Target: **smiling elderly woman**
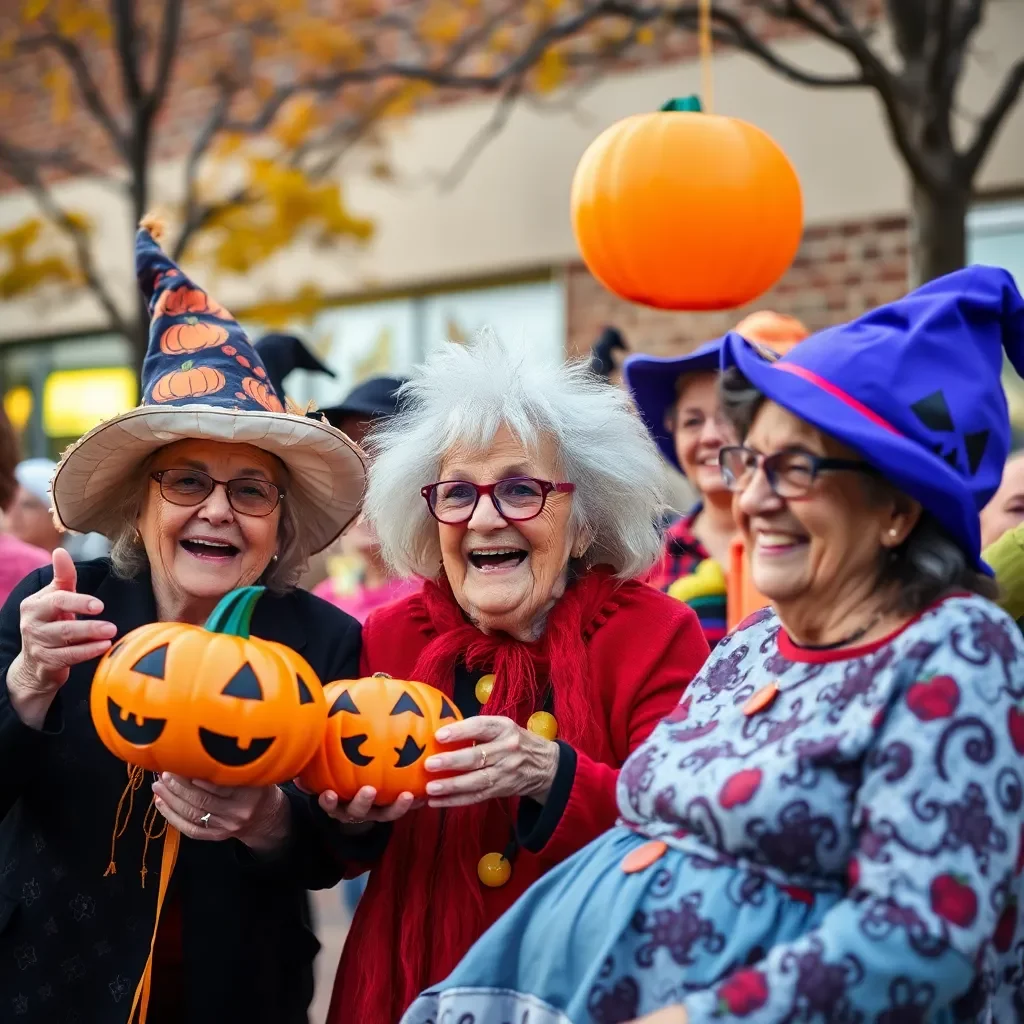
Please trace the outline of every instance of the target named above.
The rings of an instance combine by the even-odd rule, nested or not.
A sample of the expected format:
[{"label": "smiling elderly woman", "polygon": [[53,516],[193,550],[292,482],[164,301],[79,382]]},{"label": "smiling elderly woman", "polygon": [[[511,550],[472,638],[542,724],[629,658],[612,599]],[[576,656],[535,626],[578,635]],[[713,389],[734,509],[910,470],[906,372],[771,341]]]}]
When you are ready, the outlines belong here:
[{"label": "smiling elderly woman", "polygon": [[[149,1024],[304,1023],[312,992],[312,961],[318,946],[309,929],[305,888],[334,884],[344,838],[307,796],[277,787],[226,788],[166,774],[150,781],[101,747],[90,713],[90,690],[98,658],[131,629],[156,621],[201,624],[228,590],[253,584],[266,585],[251,624],[253,635],[297,649],[324,681],[358,671],[359,627],[350,617],[293,586],[308,554],[330,543],[357,513],[364,475],[359,450],[329,425],[282,412],[279,398],[261,380],[266,372],[237,322],[179,272],[144,228],[137,237],[137,274],[153,315],[140,407],[96,427],[66,452],[52,484],[55,513],[71,529],[100,531],[114,540],[112,558],[75,563],[62,548],[53,554],[53,569],[37,570],[20,584],[0,612],[0,979],[5,1018],[43,1023],[84,1018],[95,1024],[124,1024],[140,1004]],[[213,760],[254,763],[274,747],[210,733],[203,747]],[[183,372],[178,355],[167,352],[192,332],[232,343],[192,353],[197,369]],[[145,719],[112,707],[110,724],[128,744],[146,745]],[[153,688],[163,686],[165,666],[133,666]],[[250,691],[232,696],[251,702],[262,698]],[[210,393],[192,393],[204,381]],[[157,829],[160,816],[173,831]]]},{"label": "smiling elderly woman", "polygon": [[757,1024],[927,1021],[945,1024],[1021,1020],[1024,829],[1023,717],[1024,641],[1011,619],[984,597],[995,589],[981,560],[977,511],[998,486],[1010,434],[1000,376],[1004,350],[1018,369],[1024,367],[1024,304],[1006,271],[977,267],[939,280],[859,320],[818,334],[775,363],[734,333],[723,341],[724,405],[744,443],[721,453],[757,586],[776,606],[754,614],[718,646],[680,704],[623,767],[618,793],[622,824],[541,880],[492,928],[445,983],[417,1000],[402,1024],[448,1021],[547,1024]]},{"label": "smiling elderly woman", "polygon": [[[383,849],[354,922],[339,971],[330,1020],[393,1024],[415,993],[450,970],[478,936],[531,882],[614,823],[617,769],[675,702],[708,654],[707,646],[692,610],[632,578],[648,569],[659,553],[660,471],[657,452],[623,393],[591,375],[584,365],[549,366],[513,359],[498,341],[486,335],[466,346],[449,345],[431,358],[401,393],[401,412],[375,435],[366,507],[388,560],[397,571],[426,577],[425,590],[371,615],[364,626],[363,670],[429,682],[451,696],[467,720],[441,730],[441,741],[474,741],[475,746],[430,758],[429,803],[391,826],[374,825],[366,841]],[[322,805],[348,826],[410,809],[409,793],[387,810],[374,809],[370,788],[339,809],[334,794],[321,795]]]}]

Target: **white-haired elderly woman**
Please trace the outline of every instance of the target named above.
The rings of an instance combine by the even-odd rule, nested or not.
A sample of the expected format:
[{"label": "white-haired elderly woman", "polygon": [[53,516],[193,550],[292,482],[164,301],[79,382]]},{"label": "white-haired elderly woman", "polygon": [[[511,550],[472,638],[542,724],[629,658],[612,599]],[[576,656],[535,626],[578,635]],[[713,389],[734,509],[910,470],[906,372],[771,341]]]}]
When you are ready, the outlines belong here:
[{"label": "white-haired elderly woman", "polygon": [[[429,359],[401,392],[399,414],[374,435],[366,509],[392,568],[426,578],[424,591],[371,614],[364,626],[363,671],[428,682],[449,695],[466,719],[439,730],[441,742],[473,741],[474,746],[433,756],[425,766],[440,777],[428,785],[428,802],[392,825],[347,824],[345,828],[389,833],[354,921],[337,979],[330,1021],[392,1024],[420,989],[445,975],[486,928],[536,879],[615,822],[615,783],[621,764],[678,700],[709,651],[693,611],[634,579],[659,557],[660,457],[625,395],[578,364],[553,366],[514,357],[488,333],[466,346],[451,344]],[[343,822],[362,822],[410,808],[409,793],[386,810],[373,809],[374,791],[366,788],[344,807],[328,793],[320,801]]]},{"label": "white-haired elderly woman", "polygon": [[[364,474],[360,452],[339,432],[322,422],[283,412],[259,358],[236,322],[171,263],[146,229],[137,238],[139,281],[154,315],[143,374],[143,405],[96,427],[65,454],[52,484],[55,513],[72,530],[101,532],[114,540],[112,557],[76,563],[58,547],[51,568],[36,570],[18,585],[0,613],[0,1017],[40,1023],[85,1019],[94,1024],[124,1024],[142,1003],[148,1024],[305,1023],[313,988],[312,962],[318,947],[309,925],[306,889],[336,883],[345,837],[309,798],[289,787],[227,788],[165,774],[157,780],[115,758],[100,744],[90,713],[90,691],[98,658],[131,629],[161,620],[200,624],[232,587],[266,586],[252,618],[252,634],[297,649],[324,681],[358,672],[360,626],[349,616],[294,586],[308,554],[329,543],[358,512]],[[274,756],[274,744],[199,730],[208,757],[234,766]],[[141,748],[158,740],[165,723],[109,701],[110,723],[126,742]],[[131,667],[156,690],[173,670],[173,652],[163,660],[147,656]],[[245,685],[225,679],[225,691],[245,702],[263,699],[254,675]],[[174,347],[206,340],[226,343],[191,351],[185,366]],[[171,883],[162,905],[157,901],[169,874]]]}]

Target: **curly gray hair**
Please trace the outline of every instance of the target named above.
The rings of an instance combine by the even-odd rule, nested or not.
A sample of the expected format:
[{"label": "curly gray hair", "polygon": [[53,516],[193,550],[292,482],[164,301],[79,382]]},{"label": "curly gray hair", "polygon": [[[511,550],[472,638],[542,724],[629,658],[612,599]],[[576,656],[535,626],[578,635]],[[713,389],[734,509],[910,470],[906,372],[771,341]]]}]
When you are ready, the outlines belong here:
[{"label": "curly gray hair", "polygon": [[[109,537],[112,543],[110,557],[116,575],[125,579],[131,579],[148,568],[148,559],[138,534],[136,526],[149,483],[150,470],[156,451],[138,466],[125,482],[118,498],[120,528]],[[263,573],[260,583],[274,593],[284,593],[296,586],[306,569],[311,553],[303,543],[303,535],[293,506],[284,500],[278,528],[278,556]]]},{"label": "curly gray hair", "polygon": [[440,550],[437,525],[419,496],[421,488],[437,480],[444,454],[457,446],[485,449],[503,426],[528,448],[535,448],[542,437],[551,437],[556,445],[560,470],[575,486],[570,527],[591,541],[584,557],[589,564],[610,564],[621,578],[631,578],[651,568],[661,551],[659,522],[666,509],[663,468],[659,454],[624,392],[596,377],[582,360],[553,366],[514,355],[487,329],[465,345],[449,343],[426,360],[399,393],[400,412],[374,430],[366,441],[372,455],[364,510],[379,538],[384,558],[397,573],[433,578],[440,573]]}]

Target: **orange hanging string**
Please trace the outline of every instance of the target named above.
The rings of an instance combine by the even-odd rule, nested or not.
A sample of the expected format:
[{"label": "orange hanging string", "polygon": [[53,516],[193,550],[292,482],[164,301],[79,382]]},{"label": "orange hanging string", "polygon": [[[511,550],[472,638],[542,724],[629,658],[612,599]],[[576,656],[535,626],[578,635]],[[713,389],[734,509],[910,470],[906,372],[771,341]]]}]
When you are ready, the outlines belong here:
[{"label": "orange hanging string", "polygon": [[[180,832],[168,824],[163,832],[164,840],[161,860],[156,912],[148,958],[142,975],[136,989],[128,1020],[129,1024],[146,1024],[151,986],[154,950],[161,916],[171,876],[173,872],[179,848]],[[147,842],[150,835],[147,831]],[[136,1019],[136,1009],[139,1013]]]},{"label": "orange hanging string", "polygon": [[[134,802],[134,795],[141,786],[146,773],[142,767],[127,764],[128,782],[122,794],[117,807],[111,841],[110,861],[103,877],[116,874],[115,849],[117,840],[121,837],[126,829],[132,813]],[[127,799],[127,809],[122,818],[122,812]]]},{"label": "orange hanging string", "polygon": [[142,857],[141,878],[142,887],[144,888],[148,870],[146,862],[148,851],[148,847],[151,841],[164,836],[169,826],[167,821],[163,818],[163,823],[159,831],[153,832],[153,826],[160,816],[153,799],[147,809],[143,823],[145,837]]},{"label": "orange hanging string", "polygon": [[712,59],[712,0],[699,0],[699,12],[698,33],[702,83],[701,90],[702,107],[706,113],[713,113],[714,107],[714,93]]}]

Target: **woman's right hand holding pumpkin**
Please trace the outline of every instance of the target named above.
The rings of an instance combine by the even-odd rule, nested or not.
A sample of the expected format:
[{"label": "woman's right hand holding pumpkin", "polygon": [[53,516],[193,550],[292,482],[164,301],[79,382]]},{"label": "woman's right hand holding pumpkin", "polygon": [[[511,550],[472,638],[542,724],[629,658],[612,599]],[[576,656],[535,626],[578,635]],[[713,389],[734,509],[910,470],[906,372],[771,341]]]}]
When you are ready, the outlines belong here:
[{"label": "woman's right hand holding pumpkin", "polygon": [[337,793],[329,790],[319,795],[318,802],[322,810],[341,824],[345,830],[354,834],[369,830],[375,823],[392,822],[404,816],[407,812],[423,805],[425,801],[415,799],[412,793],[402,793],[392,804],[381,807],[374,806],[376,791],[373,787],[365,786],[358,791],[351,801],[345,803],[340,800]]},{"label": "woman's right hand holding pumpkin", "polygon": [[77,573],[68,551],[58,548],[53,553],[53,581],[21,602],[20,610],[21,650],[9,667],[6,681],[11,704],[18,717],[28,726],[41,730],[54,696],[67,681],[72,666],[97,658],[109,649],[117,631],[114,623],[93,619],[78,619],[79,614],[93,616],[103,611],[103,603],[90,595],[76,593]]}]

